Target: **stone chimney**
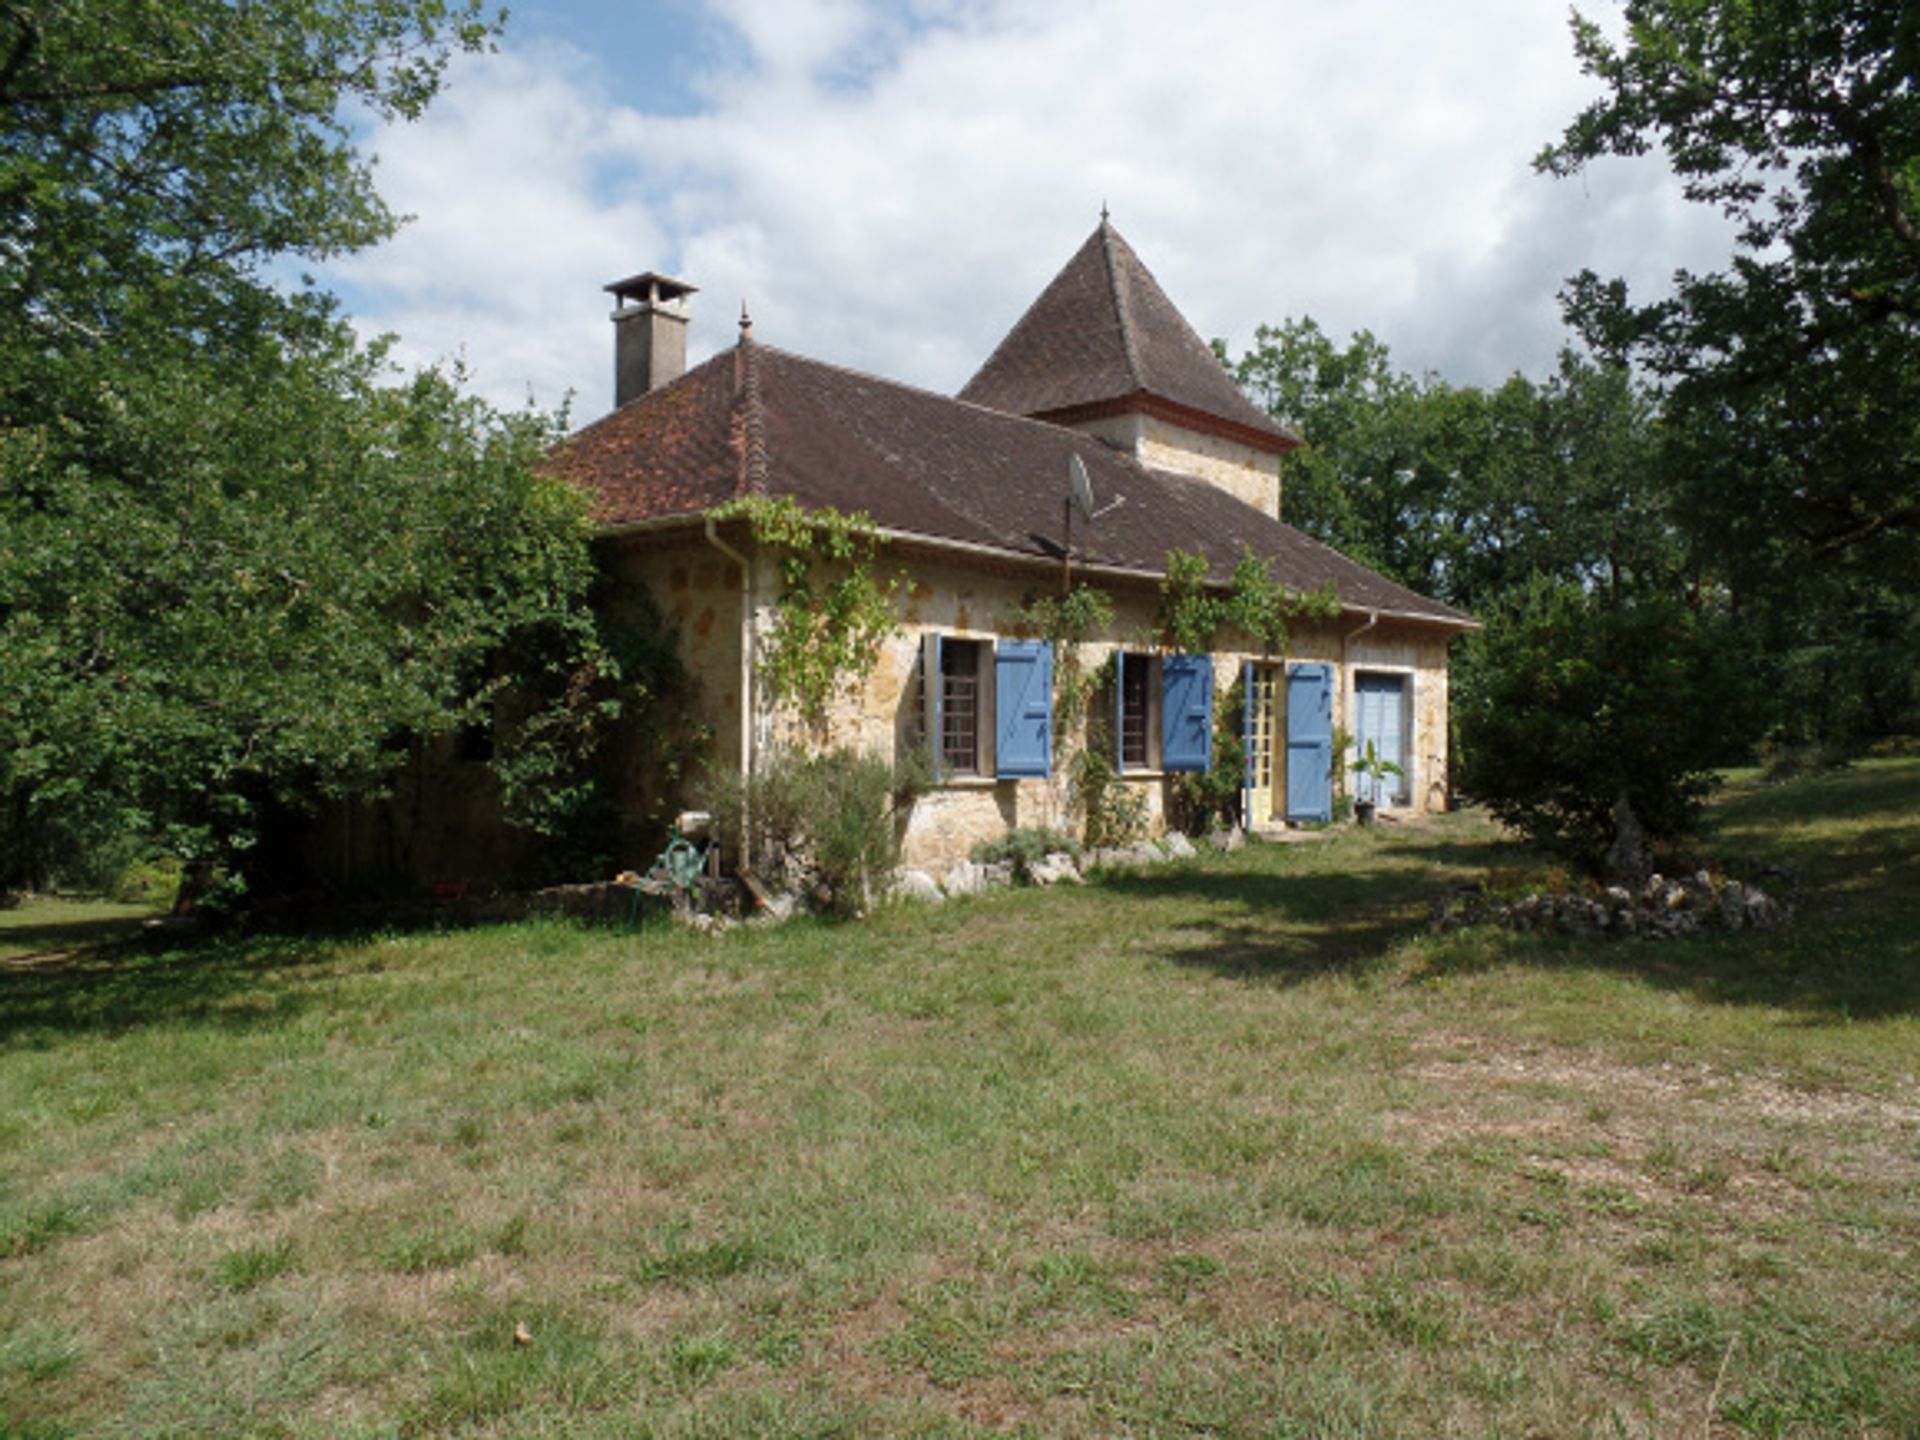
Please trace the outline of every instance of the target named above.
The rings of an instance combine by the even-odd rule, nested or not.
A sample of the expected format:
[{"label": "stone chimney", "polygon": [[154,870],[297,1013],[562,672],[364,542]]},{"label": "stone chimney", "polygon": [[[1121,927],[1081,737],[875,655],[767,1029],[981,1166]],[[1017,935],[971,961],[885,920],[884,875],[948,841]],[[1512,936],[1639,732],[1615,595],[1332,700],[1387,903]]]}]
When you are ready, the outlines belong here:
[{"label": "stone chimney", "polygon": [[655,272],[646,272],[603,287],[616,298],[617,306],[611,316],[615,329],[615,373],[614,402],[616,408],[679,377],[686,370],[686,334],[689,317],[683,302],[697,287]]}]

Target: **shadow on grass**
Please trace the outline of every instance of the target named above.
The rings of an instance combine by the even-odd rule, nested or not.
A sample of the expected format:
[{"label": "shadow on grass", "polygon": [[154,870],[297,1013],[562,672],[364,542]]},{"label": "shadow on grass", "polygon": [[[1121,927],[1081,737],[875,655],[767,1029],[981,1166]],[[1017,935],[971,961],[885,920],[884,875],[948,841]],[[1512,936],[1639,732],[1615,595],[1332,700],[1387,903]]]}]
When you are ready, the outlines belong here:
[{"label": "shadow on grass", "polygon": [[310,937],[270,936],[211,940],[184,946],[152,939],[105,945],[46,961],[0,963],[0,1044],[34,1044],[61,1034],[120,1033],[152,1024],[189,1021],[242,1029],[275,1026],[304,1010],[313,1001],[314,983],[336,973],[337,947]]},{"label": "shadow on grass", "polygon": [[105,915],[10,924],[0,917],[0,964],[40,961],[71,952],[140,937],[143,917],[121,915]]},{"label": "shadow on grass", "polygon": [[[1803,881],[1797,920],[1782,930],[1662,941],[1519,935],[1489,927],[1455,933],[1435,946],[1421,967],[1426,976],[1519,966],[1615,973],[1710,1004],[1765,1006],[1799,1013],[1802,1023],[1820,1025],[1920,1013],[1920,818],[1920,765],[1904,761],[1769,789],[1729,791],[1714,808],[1698,850],[1739,874],[1762,864],[1781,864]],[[1171,961],[1236,978],[1292,983],[1330,974],[1360,975],[1379,968],[1395,945],[1426,933],[1432,902],[1451,887],[1504,869],[1548,871],[1554,860],[1517,842],[1411,832],[1352,854],[1352,870],[1299,873],[1275,868],[1255,850],[1246,861],[1111,876],[1104,884],[1117,896],[1200,901],[1212,916],[1184,927],[1169,948]]]},{"label": "shadow on grass", "polygon": [[1217,918],[1183,927],[1168,956],[1177,965],[1209,969],[1230,977],[1292,983],[1331,973],[1360,973],[1373,968],[1396,943],[1421,932],[1434,899],[1448,889],[1483,872],[1494,859],[1510,859],[1511,846],[1484,841],[1424,840],[1356,852],[1356,869],[1321,871],[1274,870],[1265,851],[1242,852],[1248,858],[1206,865],[1121,873],[1106,878],[1105,887],[1117,897],[1202,902]]}]

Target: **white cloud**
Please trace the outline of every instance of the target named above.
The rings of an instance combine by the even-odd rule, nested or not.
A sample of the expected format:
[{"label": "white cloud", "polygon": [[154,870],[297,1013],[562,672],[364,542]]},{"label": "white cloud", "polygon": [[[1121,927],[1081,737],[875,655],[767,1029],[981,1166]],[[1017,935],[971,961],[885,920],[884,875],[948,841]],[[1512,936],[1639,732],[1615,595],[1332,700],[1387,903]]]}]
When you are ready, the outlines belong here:
[{"label": "white cloud", "polygon": [[1601,167],[1582,182],[1535,178],[1528,163],[1592,91],[1573,63],[1563,17],[1537,0],[1489,0],[1472,7],[1364,0],[1345,3],[1121,0],[1036,5],[1032,0],[705,0],[733,38],[689,85],[706,103],[694,115],[649,114],[645,95],[619,92],[621,37],[609,36],[605,64],[561,44],[508,42],[502,54],[466,62],[425,122],[378,136],[384,193],[420,218],[394,243],[343,268],[370,326],[398,330],[415,356],[464,352],[482,388],[505,401],[578,389],[580,419],[607,403],[610,343],[602,283],[643,268],[669,269],[696,283],[695,358],[731,341],[743,298],[768,343],[944,389],[955,389],[1092,228],[1101,201],[1199,331],[1244,345],[1258,322],[1311,313],[1334,334],[1365,326],[1387,341],[1401,364],[1478,382],[1548,367],[1563,338],[1554,293],[1583,264],[1657,286],[1677,264],[1710,264],[1728,248],[1721,222],[1686,208],[1657,161]]}]

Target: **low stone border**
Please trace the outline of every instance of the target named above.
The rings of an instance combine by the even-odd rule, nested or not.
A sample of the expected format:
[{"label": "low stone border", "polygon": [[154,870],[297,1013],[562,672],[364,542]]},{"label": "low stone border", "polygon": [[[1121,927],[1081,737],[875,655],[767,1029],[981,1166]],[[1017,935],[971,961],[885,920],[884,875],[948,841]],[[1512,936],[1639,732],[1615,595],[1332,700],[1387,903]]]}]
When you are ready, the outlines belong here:
[{"label": "low stone border", "polygon": [[1704,869],[1679,880],[1655,874],[1639,887],[1609,886],[1595,895],[1537,892],[1510,903],[1496,905],[1477,884],[1452,891],[1435,901],[1429,929],[1436,934],[1472,925],[1492,923],[1523,933],[1551,932],[1574,935],[1638,936],[1655,939],[1673,938],[1710,930],[1734,932],[1775,928],[1790,921],[1794,909],[1756,885],[1719,877]]},{"label": "low stone border", "polygon": [[1198,856],[1203,848],[1224,852],[1239,850],[1245,843],[1245,836],[1237,830],[1223,830],[1212,833],[1198,844],[1177,830],[1157,840],[1141,840],[1130,846],[1097,848],[1077,856],[1067,851],[1053,851],[1028,864],[1023,871],[1012,860],[981,864],[967,859],[954,864],[941,880],[925,869],[907,867],[899,871],[887,893],[893,899],[936,903],[952,897],[977,894],[1015,884],[1020,878],[1038,886],[1084,882],[1091,873],[1135,870]]}]

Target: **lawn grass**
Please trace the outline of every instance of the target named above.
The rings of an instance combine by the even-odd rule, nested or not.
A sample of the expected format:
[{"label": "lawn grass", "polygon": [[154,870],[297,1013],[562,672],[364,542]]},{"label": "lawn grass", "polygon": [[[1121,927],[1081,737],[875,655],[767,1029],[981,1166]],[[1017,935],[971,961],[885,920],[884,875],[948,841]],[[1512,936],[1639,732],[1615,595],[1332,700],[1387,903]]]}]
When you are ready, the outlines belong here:
[{"label": "lawn grass", "polygon": [[80,948],[95,947],[139,938],[145,922],[155,914],[153,906],[87,897],[37,896],[10,908],[0,908],[0,962],[57,958]]},{"label": "lawn grass", "polygon": [[440,934],[260,938],[0,967],[0,1436],[113,1435],[1915,1435],[1920,1412],[1920,761],[1893,759],[1770,790],[1739,779],[1702,850],[1742,865],[1788,864],[1802,879],[1801,919],[1787,932],[1650,944],[1424,931],[1431,898],[1468,877],[1513,884],[1543,867],[1471,815],[1211,858],[1090,885],[883,911],[869,923],[702,936],[664,927],[633,935],[544,923]]}]

